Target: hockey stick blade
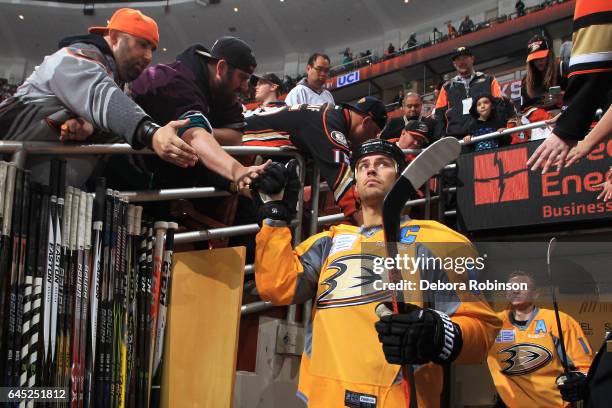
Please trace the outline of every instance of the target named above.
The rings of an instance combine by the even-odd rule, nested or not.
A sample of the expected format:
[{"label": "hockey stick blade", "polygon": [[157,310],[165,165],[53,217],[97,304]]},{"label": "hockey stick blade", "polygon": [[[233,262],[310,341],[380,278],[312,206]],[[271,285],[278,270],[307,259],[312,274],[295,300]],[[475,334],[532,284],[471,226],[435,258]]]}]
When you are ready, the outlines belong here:
[{"label": "hockey stick blade", "polygon": [[456,138],[452,137],[445,137],[435,142],[419,154],[404,170],[384,199],[383,206],[383,221],[387,242],[396,241],[399,230],[399,215],[405,203],[410,199],[417,197],[417,190],[428,180],[442,170],[445,166],[458,158],[461,150],[461,146]]}]

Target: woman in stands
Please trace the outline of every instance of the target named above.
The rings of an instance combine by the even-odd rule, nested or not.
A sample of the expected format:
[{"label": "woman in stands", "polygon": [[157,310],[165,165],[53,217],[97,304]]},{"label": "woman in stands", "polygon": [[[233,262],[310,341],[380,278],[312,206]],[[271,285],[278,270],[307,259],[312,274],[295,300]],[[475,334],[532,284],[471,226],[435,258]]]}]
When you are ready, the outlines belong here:
[{"label": "woman in stands", "polygon": [[[538,35],[534,35],[527,44],[529,52],[526,64],[527,75],[523,78],[521,92],[522,100],[521,109],[527,116],[531,116],[535,114],[529,110],[538,109],[545,111],[558,108],[561,102],[560,94],[550,94],[550,89],[561,85],[561,76],[559,70],[559,64],[556,63],[554,52],[548,48],[547,41]],[[539,112],[538,117],[530,117],[530,121],[534,121],[547,119],[551,116],[546,112]]]}]

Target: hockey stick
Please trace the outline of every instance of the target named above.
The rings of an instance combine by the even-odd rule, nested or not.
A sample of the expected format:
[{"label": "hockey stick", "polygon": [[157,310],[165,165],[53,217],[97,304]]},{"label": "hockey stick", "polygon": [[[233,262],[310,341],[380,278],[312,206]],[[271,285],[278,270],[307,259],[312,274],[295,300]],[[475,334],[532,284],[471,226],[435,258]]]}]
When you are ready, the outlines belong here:
[{"label": "hockey stick", "polygon": [[151,392],[151,408],[158,408],[160,405],[160,391],[162,379],[163,367],[163,356],[167,311],[169,303],[172,262],[172,258],[174,247],[174,231],[178,228],[178,224],[174,222],[169,222],[166,235],[161,278],[158,319],[155,344],[152,387]]},{"label": "hockey stick", "polygon": [[[38,256],[38,234],[41,209],[39,206],[42,201],[41,189],[39,183],[31,183],[30,218],[27,241],[27,263],[24,287],[23,312],[21,365],[20,376],[20,387],[34,387],[34,380],[30,375],[30,368],[32,360],[36,361],[36,352],[35,348],[31,347],[31,338],[38,326],[34,323],[34,314],[35,278]],[[33,407],[34,405],[33,400],[19,404],[23,406]]]},{"label": "hockey stick", "polygon": [[51,338],[52,366],[56,371],[59,378],[61,373],[60,369],[62,362],[58,360],[59,355],[56,347],[59,342],[61,334],[58,330],[60,292],[63,285],[64,273],[61,269],[61,259],[63,239],[62,238],[63,220],[64,206],[66,161],[53,159],[57,162],[58,179],[55,181],[57,197],[57,203],[54,224],[55,222],[55,230],[53,273],[52,301],[51,312]]},{"label": "hockey stick", "polygon": [[555,315],[556,320],[557,328],[559,334],[562,364],[564,369],[564,373],[567,377],[570,371],[569,369],[567,353],[566,352],[564,338],[560,320],[558,304],[556,298],[556,294],[552,278],[552,274],[551,261],[552,254],[556,246],[556,238],[554,237],[549,240],[547,251],[547,272],[550,284],[551,290],[552,299]]},{"label": "hockey stick", "polygon": [[8,306],[8,330],[3,333],[6,337],[7,352],[6,359],[6,379],[4,383],[7,386],[15,386],[13,374],[14,365],[16,354],[15,345],[17,302],[17,294],[18,290],[17,285],[19,269],[21,241],[21,219],[23,215],[22,199],[23,197],[23,183],[24,177],[23,170],[17,169],[14,188],[13,216],[12,223],[12,232],[13,236],[12,243],[12,252],[10,274],[7,278],[9,283]]},{"label": "hockey stick", "polygon": [[50,191],[48,185],[43,185],[41,188],[40,214],[39,219],[37,248],[37,262],[33,284],[31,335],[29,340],[30,358],[28,387],[42,384],[44,364],[43,324],[41,317],[43,313],[42,309],[44,280],[46,268],[48,242],[47,244],[50,200]]},{"label": "hockey stick", "polygon": [[[553,252],[556,246],[557,241],[555,237],[550,239],[547,248],[547,256],[546,260],[547,264],[547,272],[550,285],[553,305],[560,345],[561,357],[561,361],[566,379],[570,379],[570,372],[569,361],[565,346],[565,342],[560,319],[558,303],[557,304],[555,288],[553,283],[552,274],[551,260]],[[581,408],[583,405],[583,401],[579,401],[571,404],[572,407]]]},{"label": "hockey stick", "polygon": [[161,277],[162,261],[164,250],[164,240],[166,232],[168,228],[168,223],[163,221],[159,221],[154,223],[155,237],[155,243],[153,255],[154,263],[154,268],[151,283],[150,314],[149,319],[151,323],[149,330],[149,343],[150,345],[149,352],[147,396],[147,402],[150,402],[152,382],[154,374],[154,357],[156,344],[157,322],[159,307],[159,298],[161,282]]},{"label": "hockey stick", "polygon": [[8,348],[7,340],[3,334],[8,332],[8,317],[6,316],[7,296],[9,289],[11,265],[12,248],[12,224],[14,196],[17,168],[10,163],[7,168],[4,197],[1,198],[4,200],[4,211],[1,236],[0,237],[0,329],[3,331],[0,334],[0,375],[3,376],[6,368],[6,359]]},{"label": "hockey stick", "polygon": [[138,302],[140,297],[139,292],[139,262],[142,215],[143,206],[135,206],[133,212],[132,239],[131,256],[130,283],[131,281],[128,318],[128,332],[130,336],[129,346],[131,349],[128,353],[128,361],[130,361],[130,373],[128,377],[129,406],[136,406],[138,375],[138,312],[139,314]]},{"label": "hockey stick", "polygon": [[127,369],[126,362],[127,350],[124,320],[125,312],[127,310],[126,299],[126,295],[128,288],[127,257],[127,230],[129,221],[128,212],[128,204],[126,198],[120,197],[120,223],[118,231],[118,257],[116,286],[115,311],[114,320],[115,340],[114,347],[116,359],[115,367],[116,375],[116,400],[115,407],[124,408],[125,386],[124,370]]},{"label": "hockey stick", "polygon": [[78,200],[78,207],[77,218],[72,220],[72,225],[76,225],[76,240],[75,245],[77,256],[76,269],[76,273],[73,277],[74,286],[72,291],[74,306],[71,310],[72,314],[72,343],[70,355],[71,359],[70,364],[70,376],[71,380],[70,385],[71,403],[71,407],[74,408],[78,407],[79,393],[80,354],[81,326],[83,292],[84,256],[85,231],[87,204],[87,194],[81,190],[77,196],[73,197],[73,207],[74,205],[74,200]]},{"label": "hockey stick", "polygon": [[[449,163],[456,160],[462,148],[456,138],[446,137],[437,141],[421,152],[404,170],[385,197],[383,204],[383,225],[387,254],[388,258],[395,258],[398,253],[397,243],[400,238],[400,226],[401,212],[406,202],[411,199],[417,198],[417,190],[429,179],[437,174]],[[404,379],[406,395],[409,400],[409,408],[417,408],[417,402],[414,372],[411,365],[404,365],[401,370]],[[391,291],[394,314],[398,314],[398,302],[402,303],[404,299],[402,291]],[[402,279],[401,272],[393,268],[389,273],[389,280],[393,283],[399,283]]]},{"label": "hockey stick", "polygon": [[65,195],[64,206],[62,231],[64,232],[61,245],[62,249],[59,269],[61,274],[58,296],[58,311],[59,315],[58,332],[58,351],[59,372],[57,385],[62,386],[67,385],[69,369],[67,363],[70,350],[69,346],[70,338],[70,332],[65,328],[69,327],[67,321],[70,308],[69,306],[71,297],[68,291],[71,273],[70,271],[71,259],[71,254],[69,246],[72,217],[72,201],[74,190],[72,187],[67,187]]},{"label": "hockey stick", "polygon": [[51,363],[52,361],[52,355],[55,352],[54,347],[55,338],[51,341],[52,336],[51,331],[51,317],[53,290],[53,282],[55,251],[55,225],[57,201],[57,189],[58,167],[57,161],[51,161],[49,185],[50,195],[48,217],[47,224],[48,228],[47,243],[47,257],[45,263],[44,287],[43,320],[43,342],[44,346],[43,363],[43,376],[42,385],[53,385],[53,380]]},{"label": "hockey stick", "polygon": [[8,163],[0,160],[0,229],[3,223],[4,211],[4,204],[5,200],[4,199],[6,187],[6,179],[8,167]]},{"label": "hockey stick", "polygon": [[[26,376],[21,376],[22,351],[27,355],[28,350],[27,343],[24,350],[22,332],[23,326],[24,304],[25,277],[28,266],[27,250],[29,237],[31,195],[30,184],[30,171],[26,170],[24,173],[22,199],[22,207],[20,253],[19,266],[16,290],[16,320],[14,336],[14,349],[15,355],[13,373],[13,385],[22,386],[21,378],[25,380]],[[19,404],[25,407],[25,402],[23,401]]]},{"label": "hockey stick", "polygon": [[115,323],[116,319],[116,303],[118,287],[117,279],[119,279],[119,252],[120,248],[119,237],[119,233],[121,218],[121,210],[119,196],[117,191],[113,191],[112,201],[113,205],[112,219],[110,277],[109,300],[107,312],[107,356],[109,364],[108,369],[108,378],[110,390],[109,394],[111,407],[115,407],[118,387],[117,378],[118,371],[116,368],[117,359],[116,354],[116,346],[118,339],[116,331],[118,325]]},{"label": "hockey stick", "polygon": [[70,210],[65,213],[69,219],[64,232],[66,239],[66,254],[65,275],[64,280],[65,284],[63,289],[64,297],[63,338],[64,350],[62,354],[62,384],[68,388],[72,379],[71,372],[71,361],[72,340],[74,336],[74,327],[73,323],[75,303],[75,296],[78,262],[78,224],[80,200],[80,191],[77,189],[72,189]]},{"label": "hockey stick", "polygon": [[102,265],[101,292],[98,309],[99,319],[96,352],[96,361],[95,395],[99,397],[95,399],[96,407],[106,407],[110,405],[109,393],[110,371],[110,358],[107,354],[109,340],[107,339],[110,333],[108,320],[112,317],[109,311],[109,295],[110,287],[111,249],[112,217],[113,207],[112,190],[107,188],[105,198],[105,209],[102,236],[103,236],[102,253]]},{"label": "hockey stick", "polygon": [[153,227],[151,221],[147,219],[141,222],[141,245],[139,253],[139,289],[138,312],[139,318],[137,338],[138,338],[138,393],[137,399],[139,407],[146,405],[147,396],[146,391],[148,381],[147,372],[148,362],[147,355],[148,357],[147,337],[149,324],[148,319],[148,311],[150,287],[151,265],[152,261]]},{"label": "hockey stick", "polygon": [[81,306],[81,321],[79,347],[78,376],[78,407],[82,408],[84,404],[84,390],[85,376],[87,339],[88,305],[89,290],[91,271],[90,264],[92,221],[93,202],[94,198],[93,194],[86,194],[86,207],[84,231],[84,246],[83,269],[83,280]]},{"label": "hockey stick", "polygon": [[106,183],[104,178],[99,178],[96,182],[96,191],[93,212],[93,222],[92,226],[94,233],[92,272],[92,277],[90,286],[89,303],[89,308],[90,322],[88,335],[87,360],[87,368],[85,392],[85,406],[93,406],[91,400],[93,389],[93,383],[96,364],[96,346],[98,322],[98,306],[101,294],[100,283],[101,285],[102,263],[102,234],[103,226]]}]

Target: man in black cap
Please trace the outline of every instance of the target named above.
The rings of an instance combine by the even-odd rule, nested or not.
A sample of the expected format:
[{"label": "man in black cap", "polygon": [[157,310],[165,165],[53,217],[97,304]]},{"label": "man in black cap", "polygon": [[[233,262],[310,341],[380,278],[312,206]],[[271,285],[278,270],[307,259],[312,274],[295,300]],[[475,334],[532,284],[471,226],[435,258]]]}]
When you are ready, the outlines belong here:
[{"label": "man in black cap", "polygon": [[[240,145],[245,123],[239,96],[248,90],[248,83],[256,66],[256,61],[250,47],[243,40],[233,37],[222,37],[217,39],[210,50],[199,44],[193,45],[178,55],[175,62],[168,64],[159,64],[144,71],[140,77],[132,83],[131,92],[136,102],[152,117],[161,124],[178,119],[190,119],[190,129],[182,136],[198,151],[198,155],[208,169],[212,170],[227,180],[216,180],[213,184],[226,188],[230,188],[229,181],[237,182],[244,173],[250,173],[258,170],[245,168],[221,149],[219,145]],[[209,185],[215,176],[206,171],[191,171],[168,165],[153,157],[145,157],[146,168],[154,173],[153,187],[160,188],[193,186],[204,182]]]},{"label": "man in black cap", "polygon": [[257,113],[263,112],[267,108],[276,107],[285,105],[284,101],[278,100],[281,92],[282,82],[278,76],[273,73],[268,73],[261,76],[253,76],[255,82],[256,80],[255,89],[255,100],[260,103],[259,107],[251,111],[247,111],[245,114],[247,117]]},{"label": "man in black cap", "polygon": [[353,175],[349,164],[350,148],[358,145],[364,141],[375,137],[384,128],[387,121],[387,114],[384,104],[376,98],[367,96],[354,103],[337,106],[332,104],[314,105],[296,105],[274,108],[247,118],[247,125],[243,139],[244,145],[257,146],[293,146],[308,154],[319,168],[323,179],[327,182],[334,196],[334,200],[346,216],[350,217],[356,212],[355,197],[353,190]]},{"label": "man in black cap", "polygon": [[437,100],[435,110],[435,117],[438,123],[437,134],[442,136],[446,135],[461,138],[468,134],[475,120],[469,113],[473,98],[483,94],[489,94],[498,98],[502,97],[501,89],[497,81],[493,76],[480,72],[474,72],[474,56],[467,47],[463,46],[457,48],[452,56],[452,63],[458,74],[443,85]]}]

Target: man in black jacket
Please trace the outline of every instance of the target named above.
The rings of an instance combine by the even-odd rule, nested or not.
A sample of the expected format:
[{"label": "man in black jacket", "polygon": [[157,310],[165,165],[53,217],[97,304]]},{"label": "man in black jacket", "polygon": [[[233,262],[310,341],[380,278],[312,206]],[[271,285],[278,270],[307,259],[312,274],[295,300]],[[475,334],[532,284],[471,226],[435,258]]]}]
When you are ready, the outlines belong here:
[{"label": "man in black jacket", "polygon": [[469,134],[475,120],[469,113],[472,103],[472,98],[484,94],[489,94],[497,98],[503,97],[497,80],[493,76],[480,72],[474,72],[474,56],[467,47],[462,46],[456,49],[452,56],[452,62],[458,74],[443,85],[436,103],[435,114],[438,128],[436,133],[441,136],[446,135],[461,138]]},{"label": "man in black jacket", "polygon": [[388,140],[400,138],[402,132],[408,123],[411,121],[417,120],[425,123],[427,128],[426,136],[429,144],[439,138],[435,132],[437,127],[435,118],[429,117],[423,117],[422,112],[423,103],[420,95],[416,93],[410,92],[404,97],[403,106],[403,115],[400,117],[390,119],[381,134],[381,138]]}]

